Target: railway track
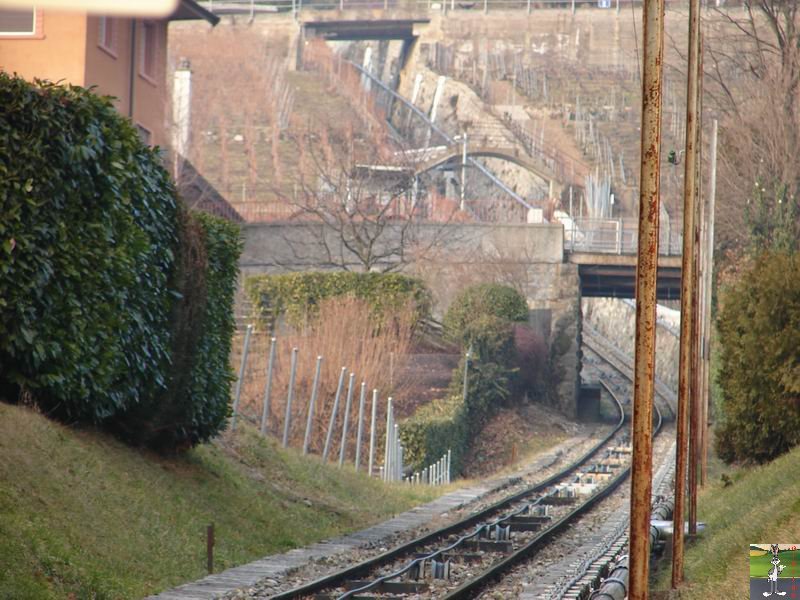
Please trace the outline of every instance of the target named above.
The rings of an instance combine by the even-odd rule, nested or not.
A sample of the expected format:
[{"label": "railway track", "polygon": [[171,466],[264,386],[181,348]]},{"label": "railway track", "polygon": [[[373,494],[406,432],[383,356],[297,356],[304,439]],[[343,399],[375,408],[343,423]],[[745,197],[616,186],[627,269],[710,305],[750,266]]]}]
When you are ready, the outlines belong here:
[{"label": "railway track", "polygon": [[[380,555],[291,590],[271,596],[274,600],[348,598],[440,598],[451,599],[472,597],[516,564],[529,559],[620,486],[628,476],[630,448],[624,431],[625,410],[616,393],[606,386],[618,409],[619,421],[610,433],[572,464],[539,484],[528,487],[453,524],[396,547]],[[656,431],[661,429],[661,415],[657,410]]]}]

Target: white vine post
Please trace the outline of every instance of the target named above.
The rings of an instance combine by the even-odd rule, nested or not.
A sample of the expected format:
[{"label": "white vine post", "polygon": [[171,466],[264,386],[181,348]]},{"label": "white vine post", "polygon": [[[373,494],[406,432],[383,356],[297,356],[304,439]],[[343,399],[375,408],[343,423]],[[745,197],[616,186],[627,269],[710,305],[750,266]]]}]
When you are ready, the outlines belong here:
[{"label": "white vine post", "polygon": [[276,338],[272,336],[271,341],[264,395],[260,432],[262,436],[267,436],[268,421],[270,409],[271,394],[273,371],[274,362],[276,350]]},{"label": "white vine post", "polygon": [[339,401],[343,387],[345,375],[347,371],[347,367],[342,367],[340,373],[339,379],[332,412],[329,423],[323,454],[323,460],[327,460],[333,435],[333,431],[338,410]]},{"label": "white vine post", "polygon": [[249,349],[249,345],[253,326],[249,323],[247,326],[243,348],[243,351],[241,364],[235,392],[232,414],[231,427],[231,431],[235,431],[238,409],[243,382],[245,374]]},{"label": "white vine post", "polygon": [[349,426],[349,417],[352,403],[352,399],[355,385],[355,374],[351,372],[349,378],[348,390],[343,419],[342,434],[339,457],[339,468],[343,466],[346,453],[348,426]]},{"label": "white vine post", "polygon": [[373,477],[374,458],[376,437],[376,418],[378,398],[378,390],[374,388],[373,392],[371,414],[370,439],[368,466],[368,476]]},{"label": "white vine post", "polygon": [[292,350],[290,377],[287,398],[285,418],[283,437],[282,444],[285,449],[288,445],[288,441],[291,424],[291,413],[294,390],[297,365],[298,348],[294,347]]},{"label": "white vine post", "polygon": [[307,455],[310,440],[313,417],[317,395],[321,366],[323,359],[322,355],[317,357],[315,374],[313,382],[311,395],[310,399],[305,433],[303,445],[303,454]]},{"label": "white vine post", "polygon": [[360,460],[362,440],[363,430],[363,423],[366,393],[366,382],[362,381],[359,402],[358,422],[356,447],[354,465],[355,463],[355,470],[358,471],[360,466]]},{"label": "white vine post", "polygon": [[393,416],[392,399],[390,396],[387,401],[387,417],[385,437],[384,467],[383,474],[383,481],[389,481],[391,477],[391,471],[390,467],[393,431]]}]

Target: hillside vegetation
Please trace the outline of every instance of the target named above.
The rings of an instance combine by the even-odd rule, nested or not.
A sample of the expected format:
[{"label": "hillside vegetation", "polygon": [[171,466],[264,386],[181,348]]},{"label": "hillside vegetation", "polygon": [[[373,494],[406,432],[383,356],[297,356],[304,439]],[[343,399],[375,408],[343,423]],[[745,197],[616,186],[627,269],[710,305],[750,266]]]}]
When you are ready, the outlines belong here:
[{"label": "hillside vegetation", "polygon": [[[800,521],[797,517],[800,512],[800,471],[796,466],[800,457],[800,447],[795,449],[765,465],[740,469],[728,474],[733,483],[726,487],[720,476],[720,469],[724,468],[719,462],[713,465],[714,478],[700,494],[698,500],[699,520],[707,523],[707,530],[697,542],[687,546],[685,576],[690,583],[674,597],[685,599],[730,598],[749,598],[750,544],[779,543],[793,543],[800,538]],[[657,589],[665,590],[669,588],[670,569],[669,560],[663,560],[657,575]]]},{"label": "hillside vegetation", "polygon": [[138,598],[205,575],[205,528],[214,521],[216,530],[215,566],[217,571],[368,525],[433,497],[430,488],[408,489],[384,484],[282,449],[272,440],[266,440],[245,429],[190,451],[174,459],[132,449],[111,437],[92,430],[73,430],[26,408],[0,403],[0,565],[0,598],[28,599],[99,598]]}]

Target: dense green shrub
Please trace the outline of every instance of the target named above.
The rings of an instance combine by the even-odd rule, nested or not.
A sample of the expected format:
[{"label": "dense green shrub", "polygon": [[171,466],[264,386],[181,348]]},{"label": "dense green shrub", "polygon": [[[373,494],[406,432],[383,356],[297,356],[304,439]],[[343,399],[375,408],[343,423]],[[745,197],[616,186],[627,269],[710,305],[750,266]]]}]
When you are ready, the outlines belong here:
[{"label": "dense green shrub", "polygon": [[412,466],[417,470],[421,470],[451,450],[451,467],[453,473],[458,473],[463,465],[463,459],[469,447],[469,419],[460,393],[437,400],[426,405],[419,410],[409,419],[403,422],[400,433],[404,451],[404,461]]},{"label": "dense green shrub", "polygon": [[[450,338],[459,342],[463,352],[470,351],[468,369],[464,356],[453,374],[447,398],[424,407],[401,426],[401,435],[409,464],[418,469],[428,465],[449,449],[453,452],[453,472],[460,471],[462,458],[470,446],[471,441],[498,407],[509,399],[517,371],[514,365],[516,354],[513,321],[527,320],[528,309],[523,297],[511,288],[492,284],[469,287],[453,302],[445,318],[445,326]],[[464,368],[467,368],[467,396],[463,397]]]},{"label": "dense green shrub", "polygon": [[510,287],[498,284],[481,284],[466,288],[456,297],[448,309],[443,322],[446,337],[455,342],[465,344],[465,329],[475,318],[490,315],[506,321],[518,322],[527,321],[528,317],[528,308],[525,298],[518,292]]},{"label": "dense green shrub", "polygon": [[100,98],[80,88],[45,84],[34,85],[0,72],[0,308],[0,379],[33,391],[43,409],[68,419],[99,421],[158,392],[165,385],[169,364],[170,337],[168,319],[173,298],[167,286],[177,244],[175,193],[157,152],[142,145],[132,124],[119,116],[109,99]]},{"label": "dense green shrub", "polygon": [[718,323],[720,346],[720,367],[718,381],[722,392],[721,407],[721,422],[715,433],[718,453],[726,461],[767,461],[785,452],[800,441],[800,257],[783,253],[765,253],[760,256],[723,295]]},{"label": "dense green shrub", "polygon": [[431,298],[429,292],[421,280],[400,274],[340,272],[302,272],[279,275],[263,275],[248,277],[245,283],[245,289],[258,317],[269,329],[273,328],[276,320],[284,315],[292,325],[300,325],[313,314],[321,301],[327,298],[348,294],[367,301],[377,314],[385,314],[397,310],[411,301],[419,318],[425,318],[430,314]]},{"label": "dense green shrub", "polygon": [[173,283],[180,296],[172,310],[172,366],[167,387],[161,395],[126,412],[117,419],[117,427],[128,438],[155,448],[172,448],[192,445],[208,440],[222,428],[230,414],[230,387],[234,379],[229,360],[234,329],[233,306],[241,242],[240,228],[235,224],[204,213],[183,213],[181,221],[181,241],[178,266]]},{"label": "dense green shrub", "polygon": [[[158,152],[143,145],[129,121],[118,114],[108,98],[101,98],[80,87],[34,84],[0,72],[0,387],[29,391],[43,411],[71,422],[93,422],[112,426],[127,437],[161,447],[182,446],[209,438],[225,424],[230,384],[229,349],[232,330],[231,304],[240,244],[238,230],[205,216],[190,217],[181,210]],[[141,433],[131,434],[141,424],[146,425]]]}]

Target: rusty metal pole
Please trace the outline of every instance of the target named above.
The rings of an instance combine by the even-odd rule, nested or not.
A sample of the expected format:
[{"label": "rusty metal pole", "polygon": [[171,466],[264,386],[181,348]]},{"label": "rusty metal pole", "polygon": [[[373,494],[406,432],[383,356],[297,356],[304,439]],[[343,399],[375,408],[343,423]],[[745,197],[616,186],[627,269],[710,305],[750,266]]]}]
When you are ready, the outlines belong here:
[{"label": "rusty metal pole", "polygon": [[636,287],[636,313],[633,424],[633,455],[631,481],[630,538],[630,573],[628,594],[629,600],[646,600],[648,596],[649,556],[649,540],[652,482],[652,428],[655,358],[656,300],[656,282],[658,258],[659,228],[661,132],[664,19],[664,0],[645,0],[643,6],[643,28],[644,50],[643,58],[640,190]]},{"label": "rusty metal pole", "polygon": [[699,74],[699,0],[690,0],[688,66],[687,75],[686,144],[684,162],[683,241],[682,250],[680,343],[679,348],[679,381],[676,431],[675,507],[673,513],[672,560],[671,588],[676,589],[684,579],[684,513],[686,494],[688,435],[692,403],[690,398],[693,376],[691,353],[693,335],[692,298],[694,292],[695,244],[694,232],[695,226],[695,188],[697,154],[696,150],[697,108],[697,82]]}]

